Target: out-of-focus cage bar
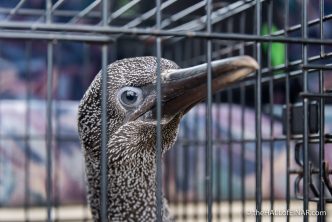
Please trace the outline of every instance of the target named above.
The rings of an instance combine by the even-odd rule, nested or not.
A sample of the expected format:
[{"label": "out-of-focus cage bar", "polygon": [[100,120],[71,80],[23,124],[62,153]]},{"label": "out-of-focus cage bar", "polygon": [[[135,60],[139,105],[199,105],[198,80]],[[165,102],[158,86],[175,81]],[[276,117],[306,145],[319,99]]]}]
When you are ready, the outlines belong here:
[{"label": "out-of-focus cage bar", "polygon": [[[161,220],[161,193],[166,195],[176,221],[308,221],[330,221],[331,188],[329,163],[332,153],[327,148],[331,141],[328,112],[331,94],[329,82],[331,67],[331,23],[332,14],[330,1],[325,0],[316,1],[316,8],[308,1],[297,2],[288,0],[198,1],[180,1],[174,0],[156,1],[156,5],[146,0],[121,1],[91,0],[78,6],[72,1],[45,1],[43,7],[34,7],[33,1],[19,0],[0,5],[0,44],[13,43],[22,44],[24,48],[26,69],[31,70],[35,45],[40,41],[46,56],[45,102],[45,134],[33,136],[30,131],[32,107],[33,77],[30,71],[25,72],[28,85],[24,100],[26,104],[25,117],[25,134],[18,136],[0,132],[0,143],[12,138],[23,141],[26,157],[20,160],[24,163],[24,202],[13,207],[3,204],[0,208],[0,221],[92,221],[85,202],[70,204],[61,204],[59,194],[62,188],[57,180],[62,180],[55,170],[59,165],[59,154],[51,148],[67,142],[79,140],[75,135],[67,136],[61,134],[61,120],[52,117],[58,113],[55,106],[61,106],[62,100],[55,97],[53,91],[54,67],[60,67],[61,57],[67,57],[61,50],[62,44],[79,44],[84,46],[83,66],[88,67],[92,59],[90,55],[99,54],[98,70],[102,69],[102,154],[101,163],[102,173],[101,184],[102,188],[101,217],[106,221],[107,198],[106,133],[107,64],[119,58],[147,55],[155,55],[160,63],[160,57],[165,57],[184,67],[208,61],[208,102],[194,109],[183,122],[176,147],[165,156],[166,168],[161,168],[161,129],[158,123],[157,144],[157,219]],[[211,96],[211,60],[244,54],[254,56],[262,67],[257,72],[215,95]],[[45,188],[47,198],[35,206],[30,199],[30,182],[34,180],[30,160],[33,151],[30,146],[33,141],[43,141],[47,155]],[[326,211],[327,215],[296,214],[297,210],[311,210]],[[270,213],[258,214],[262,209],[296,213],[276,216]],[[89,73],[81,73],[81,80],[85,90],[90,82]],[[158,120],[161,115],[159,93],[158,98]],[[160,77],[156,89],[160,92]],[[298,115],[300,122],[292,121]],[[0,175],[0,181],[4,181],[4,174]],[[0,76],[0,83],[6,77]],[[0,100],[0,107],[6,101]],[[4,120],[0,114],[0,122]]]}]

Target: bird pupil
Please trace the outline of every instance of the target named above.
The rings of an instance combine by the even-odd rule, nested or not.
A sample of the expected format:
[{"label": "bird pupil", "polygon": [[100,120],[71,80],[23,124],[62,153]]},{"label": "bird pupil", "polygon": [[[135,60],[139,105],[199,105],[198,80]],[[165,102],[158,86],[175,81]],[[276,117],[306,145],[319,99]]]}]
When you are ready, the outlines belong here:
[{"label": "bird pupil", "polygon": [[137,97],[136,92],[128,90],[127,92],[126,90],[126,99],[131,102],[135,101]]},{"label": "bird pupil", "polygon": [[[127,107],[133,107],[137,105],[137,103],[141,101],[142,94],[140,89],[124,89],[121,93],[119,97],[120,97],[119,99],[122,104],[123,105]],[[130,87],[125,87],[128,88]]]}]

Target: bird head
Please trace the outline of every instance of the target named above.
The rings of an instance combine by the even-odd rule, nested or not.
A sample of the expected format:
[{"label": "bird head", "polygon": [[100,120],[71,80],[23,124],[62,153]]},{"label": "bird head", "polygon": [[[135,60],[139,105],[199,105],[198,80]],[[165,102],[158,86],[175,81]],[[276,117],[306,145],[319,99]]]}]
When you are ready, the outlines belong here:
[{"label": "bird head", "polygon": [[[137,57],[117,61],[109,65],[107,69],[107,118],[108,140],[107,150],[109,158],[109,164],[120,164],[141,159],[153,159],[155,155],[157,116],[157,94],[156,90],[157,80],[157,59],[153,57]],[[193,106],[206,98],[207,94],[207,64],[182,69],[172,61],[162,58],[160,62],[161,84],[161,118],[163,153],[172,146],[176,138],[178,127],[181,117],[189,111]],[[101,119],[101,74],[99,73],[95,78],[81,101],[79,108],[79,134],[87,156],[98,159],[100,151]],[[211,62],[212,74],[212,93],[216,92],[225,86],[244,77],[258,68],[256,61],[249,56],[240,56]]]}]

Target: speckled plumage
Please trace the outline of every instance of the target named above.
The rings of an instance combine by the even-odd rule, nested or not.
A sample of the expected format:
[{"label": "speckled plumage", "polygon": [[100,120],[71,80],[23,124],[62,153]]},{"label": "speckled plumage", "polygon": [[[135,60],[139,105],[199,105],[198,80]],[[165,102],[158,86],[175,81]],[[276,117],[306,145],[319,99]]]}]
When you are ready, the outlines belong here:
[{"label": "speckled plumage", "polygon": [[[139,57],[116,61],[108,66],[108,108],[107,112],[108,126],[108,140],[107,144],[108,166],[108,217],[109,221],[156,221],[155,179],[156,169],[155,160],[156,126],[155,122],[149,122],[138,119],[131,121],[127,121],[127,116],[131,111],[124,108],[117,99],[116,92],[121,88],[125,86],[132,86],[139,87],[155,83],[156,79],[156,58],[152,57]],[[99,73],[95,78],[83,97],[79,106],[78,123],[79,134],[84,154],[88,187],[88,199],[92,212],[95,221],[100,221],[100,147],[101,143],[100,139],[101,131],[101,74]],[[163,148],[163,152],[172,147],[177,135],[178,125],[182,114],[180,113],[173,118],[162,125]],[[161,63],[161,71],[169,69],[178,69],[177,65],[171,61],[162,58]],[[172,220],[167,208],[167,204],[164,200],[163,220],[168,222]]]}]

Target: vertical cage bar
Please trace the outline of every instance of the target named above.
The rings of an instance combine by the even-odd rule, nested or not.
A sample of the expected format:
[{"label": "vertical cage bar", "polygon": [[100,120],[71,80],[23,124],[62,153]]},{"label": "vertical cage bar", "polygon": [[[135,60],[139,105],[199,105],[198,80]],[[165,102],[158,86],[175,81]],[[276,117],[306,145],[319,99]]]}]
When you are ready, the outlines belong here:
[{"label": "vertical cage bar", "polygon": [[[194,189],[195,195],[194,204],[195,210],[193,214],[193,216],[196,222],[200,220],[198,212],[199,212],[199,207],[200,197],[199,192],[200,194],[199,184],[201,180],[199,172],[199,164],[195,164],[195,172],[196,172],[194,176],[195,190]],[[195,163],[199,163],[200,157],[201,146],[199,143],[199,132],[200,126],[199,121],[194,121],[195,137],[194,151],[195,155],[195,160],[194,158]],[[193,56],[197,59],[193,59],[192,64],[193,65],[197,64],[198,63],[197,58],[199,57],[201,49],[201,40],[199,39],[193,39]],[[194,119],[197,120],[199,117],[199,111],[200,110],[196,109],[194,115]]]},{"label": "vertical cage bar", "polygon": [[[194,203],[195,210],[193,214],[193,219],[194,217],[195,221],[200,221],[198,212],[199,206],[200,197],[199,194],[199,184],[200,178],[198,172],[199,171],[198,168],[199,168],[198,164],[195,164],[195,172],[196,172],[194,176],[195,189],[194,190],[195,194]],[[199,126],[198,121],[195,121],[194,122],[195,136],[195,140],[194,149],[195,157],[194,159],[195,163],[198,163],[200,159],[199,156],[200,148],[201,148],[199,144]],[[194,115],[194,119],[197,120],[199,117],[199,111],[200,110],[196,109]]]},{"label": "vertical cage bar", "polygon": [[233,112],[232,106],[233,98],[232,91],[233,90],[229,89],[227,90],[228,110],[229,114],[228,119],[228,165],[228,202],[229,208],[228,217],[229,221],[233,221],[233,212],[232,214],[233,206],[233,150],[232,152],[233,146],[233,141],[232,132],[233,126],[232,128],[233,123],[232,118],[233,120],[232,110]]},{"label": "vertical cage bar", "polygon": [[[246,94],[245,84],[241,84],[240,93],[241,116],[241,139],[240,137],[241,143],[241,201],[242,209],[241,216],[242,222],[245,222],[246,218],[246,211],[245,213],[246,206],[245,195],[246,191],[245,186],[245,174],[246,176],[245,168],[246,170],[245,161],[245,141],[244,143],[245,136],[245,92]],[[240,33],[243,34],[245,33],[245,27],[247,14],[246,12],[242,12],[240,18]],[[240,46],[239,53],[240,55],[244,55],[245,51],[245,43],[242,43],[241,48]]]},{"label": "vertical cage bar", "polygon": [[[325,195],[324,188],[325,190],[324,175],[324,169],[325,149],[324,151],[325,139],[324,137],[325,133],[325,101],[324,97],[321,97],[319,101],[320,107],[319,105],[320,108],[319,113],[320,111],[319,119],[320,123],[319,138],[319,173],[320,177],[319,184],[319,194],[318,211],[324,211],[326,210],[325,201]],[[322,70],[320,70],[319,73],[319,93],[324,93],[324,74]],[[318,221],[322,222],[325,221],[325,215],[318,215]]]},{"label": "vertical cage bar", "polygon": [[[90,60],[89,61],[90,55],[90,45],[85,43],[83,45],[83,73],[82,71],[83,79],[83,86],[87,88],[89,84],[88,79],[88,68]],[[83,218],[82,222],[87,222],[89,217],[89,205],[83,202],[82,205],[83,214]],[[82,175],[83,183],[85,183],[85,174],[84,170],[82,171]],[[82,162],[82,168],[83,170],[84,168],[84,162]]]},{"label": "vertical cage bar", "polygon": [[26,60],[27,58],[25,70],[26,68],[27,87],[26,96],[27,94],[26,101],[26,106],[25,127],[25,142],[24,140],[25,148],[25,161],[24,166],[25,164],[24,182],[25,192],[24,190],[25,195],[24,199],[25,217],[25,221],[28,222],[29,218],[28,211],[30,207],[30,178],[31,174],[30,169],[30,157],[31,153],[30,144],[30,130],[29,130],[31,122],[30,123],[31,107],[31,81],[30,77],[31,47],[31,41],[29,41],[26,45]]},{"label": "vertical cage bar", "polygon": [[[274,193],[274,149],[273,132],[274,120],[273,116],[274,94],[274,89],[273,70],[271,74],[271,76],[269,82],[269,100],[270,102],[269,106],[269,110],[271,118],[270,127],[270,180],[270,209],[274,211],[274,198],[275,200]],[[272,0],[269,0],[268,3],[268,35],[271,36],[272,30],[273,20],[272,22],[273,14],[273,4]],[[272,58],[271,53],[272,55],[271,46],[272,48],[272,43],[267,43],[268,45],[267,53],[268,55],[268,70],[272,70]],[[274,220],[274,214],[271,214],[270,217],[271,222],[275,221]]]},{"label": "vertical cage bar", "polygon": [[[274,177],[274,142],[273,138],[274,130],[273,107],[274,103],[274,84],[273,77],[271,77],[271,79],[269,81],[269,95],[270,105],[269,109],[271,118],[270,123],[270,148],[270,209],[273,210],[274,210],[274,202],[275,198],[274,191],[274,186],[275,182]],[[271,222],[275,221],[274,220],[274,214],[270,214]]]},{"label": "vertical cage bar", "polygon": [[[213,191],[213,182],[212,178],[213,174],[212,169],[213,171],[212,146],[212,71],[211,67],[212,55],[212,43],[209,38],[206,43],[207,49],[206,48],[207,58],[207,105],[206,128],[206,184],[207,206],[207,221],[210,222],[212,221],[212,217]],[[208,33],[211,33],[212,29],[211,17],[212,7],[212,0],[207,0],[206,5],[206,28]]]},{"label": "vertical cage bar", "polygon": [[[323,20],[324,16],[324,0],[320,0],[320,16],[319,20],[320,32],[320,39],[323,40],[324,38],[324,24]],[[320,46],[320,56],[323,57],[325,56],[325,47],[322,43]]]},{"label": "vertical cage bar", "polygon": [[[3,170],[4,168],[4,163],[5,163],[4,159],[5,159],[3,155],[0,155],[0,176],[1,178],[5,175]],[[0,56],[2,57],[4,53],[3,47],[4,43],[1,38],[0,40]],[[3,146],[3,127],[0,127],[0,146]],[[0,123],[2,126],[3,122],[3,117],[1,112],[0,114]],[[2,101],[3,103],[1,96],[0,98],[0,111],[2,108]],[[1,188],[0,190],[0,196],[2,197],[4,194],[4,192]],[[0,80],[0,84],[3,84],[3,80],[1,78]]]},{"label": "vertical cage bar", "polygon": [[[255,120],[256,124],[256,150],[255,154],[256,162],[255,166],[256,168],[256,188],[255,192],[256,202],[256,210],[260,213],[262,205],[262,149],[261,126],[261,101],[262,103],[261,96],[261,71],[259,68],[256,73],[257,73],[256,78],[256,89],[255,94],[256,92],[255,98],[256,102],[255,106],[256,106]],[[256,24],[256,34],[258,37],[261,33],[261,17],[262,13],[261,8],[261,0],[256,0],[255,12]],[[258,64],[261,64],[261,43],[256,41],[256,57]],[[256,217],[256,221],[259,222],[261,221],[261,215],[259,214]]]},{"label": "vertical cage bar", "polygon": [[[227,99],[229,116],[228,117],[228,140],[227,144],[228,148],[228,217],[229,221],[233,221],[233,212],[232,214],[233,208],[233,146],[232,127],[233,123],[232,118],[232,105],[233,99],[232,90],[228,88],[227,93]],[[227,32],[232,34],[233,30],[233,17],[230,17],[227,21]],[[234,49],[232,44],[230,48],[228,55],[230,57],[232,56]]]},{"label": "vertical cage bar", "polygon": [[189,130],[188,123],[186,120],[183,124],[184,128],[184,137],[186,138],[182,147],[184,149],[183,152],[183,170],[184,174],[183,183],[184,190],[183,201],[183,213],[182,217],[184,221],[188,220],[188,201],[189,181],[189,151],[190,143],[188,137],[189,139]]},{"label": "vertical cage bar", "polygon": [[[309,207],[309,186],[310,180],[309,175],[310,177],[309,170],[309,142],[308,138],[309,134],[308,124],[309,120],[308,121],[309,116],[308,114],[309,108],[308,110],[309,101],[307,97],[303,99],[304,114],[303,125],[304,123],[303,140],[303,144],[304,148],[303,153],[303,169],[304,173],[303,180],[303,211],[306,212]],[[308,18],[307,9],[307,0],[302,0],[302,16],[301,20],[302,34],[301,38],[307,38],[307,22]],[[302,47],[302,61],[304,66],[308,65],[307,50],[307,44],[303,42]],[[308,92],[308,73],[305,68],[303,71],[303,92],[306,93]],[[308,215],[304,213],[303,218],[303,222],[308,222],[309,220]]]},{"label": "vertical cage bar", "polygon": [[[61,103],[56,96],[53,100],[54,112],[54,127],[53,125],[54,133],[54,142],[53,161],[54,159],[53,168],[55,169],[53,177],[54,182],[53,185],[53,194],[54,218],[55,222],[59,221],[60,215],[60,209],[59,211],[60,201],[61,177],[58,170],[57,170],[61,165],[60,153],[60,149],[59,149],[61,146],[62,138],[60,138],[60,125],[59,127],[60,122],[59,115],[59,107],[61,107]],[[59,48],[57,44],[55,47],[54,45],[54,64],[57,65],[57,59],[59,56]],[[54,82],[58,82],[58,75],[54,75],[53,79]],[[58,88],[54,87],[54,94],[57,95]]]},{"label": "vertical cage bar", "polygon": [[[108,76],[107,72],[108,52],[108,47],[105,43],[102,47],[102,71],[101,76],[102,74],[101,82],[102,86],[101,91],[101,131],[101,154],[100,158],[101,164],[100,162],[101,168],[101,176],[100,185],[101,191],[100,204],[101,202],[100,217],[101,221],[107,221],[108,216],[107,215],[108,201],[107,188],[108,184],[107,179],[107,139],[108,141],[107,134],[107,106],[108,100],[107,102],[108,95],[107,88]],[[102,25],[107,27],[108,9],[108,0],[102,0]]]},{"label": "vertical cage bar", "polygon": [[[163,205],[162,198],[162,162],[161,164],[162,158],[162,140],[161,117],[162,113],[161,106],[161,69],[161,38],[157,36],[156,43],[157,66],[157,83],[156,87],[157,99],[157,127],[156,132],[157,136],[156,147],[156,165],[157,163],[156,175],[156,218],[158,222],[161,222],[163,217],[162,212]],[[156,0],[156,26],[159,31],[161,27],[161,0]]]},{"label": "vertical cage bar", "polygon": [[[320,107],[319,105],[320,108],[319,113],[320,111],[319,120],[320,122],[319,127],[320,125],[319,135],[320,139],[319,140],[319,173],[320,177],[319,184],[319,194],[318,211],[324,211],[326,210],[325,201],[325,195],[324,170],[324,166],[325,152],[324,148],[325,144],[325,109],[325,101],[324,97],[321,97],[319,101]],[[320,39],[324,39],[323,21],[324,11],[324,1],[320,0]],[[322,94],[324,93],[324,75],[323,70],[319,69],[319,93]],[[325,53],[324,50],[324,45],[320,45],[320,57],[323,58]],[[324,222],[325,220],[325,216],[323,215],[318,215],[318,221],[320,222]]]},{"label": "vertical cage bar", "polygon": [[102,102],[101,107],[102,110],[101,115],[101,124],[101,141],[101,176],[101,180],[100,184],[101,188],[101,195],[100,199],[101,207],[100,212],[101,220],[103,221],[107,221],[107,93],[107,82],[108,77],[107,72],[107,53],[108,49],[107,45],[103,45],[102,48],[102,93],[101,98]]},{"label": "vertical cage bar", "polygon": [[[222,131],[220,127],[216,127],[216,134],[215,143],[213,143],[213,151],[211,152],[215,153],[216,158],[215,159],[215,171],[214,171],[216,176],[215,180],[217,182],[212,184],[216,184],[216,194],[215,198],[217,205],[216,220],[214,221],[221,221],[222,215],[222,161],[222,152],[223,148],[222,139]],[[222,92],[220,92],[216,94],[215,99],[215,104],[217,105],[216,112],[216,121],[218,124],[221,123],[221,111],[222,113],[221,107],[222,99],[221,101],[222,96]],[[222,24],[217,24],[214,31],[217,32],[222,32]],[[221,44],[217,41],[216,44],[214,52],[215,52],[222,48]]]},{"label": "vertical cage bar", "polygon": [[157,41],[157,102],[157,134],[157,138],[156,161],[157,165],[156,178],[156,183],[157,187],[156,191],[157,209],[157,221],[162,221],[162,209],[163,205],[162,200],[162,167],[161,163],[162,153],[162,141],[161,132],[162,134],[161,127],[161,74],[160,70],[161,70],[160,64],[161,56],[161,40],[158,36]]},{"label": "vertical cage bar", "polygon": [[[178,182],[179,172],[177,169],[179,168],[180,164],[180,151],[179,149],[175,149],[175,156],[174,160],[175,164],[174,168],[175,184],[175,194],[177,194],[182,190],[178,187],[180,187],[180,185]],[[180,43],[178,43],[175,48],[174,53],[174,57],[176,61],[181,61],[183,52],[182,51]],[[174,198],[174,205],[176,206],[180,206],[181,202],[180,195],[176,195]],[[179,207],[176,208],[177,212],[174,214],[176,214],[176,218],[174,219],[178,219],[180,217],[177,217],[180,213],[181,212]]]},{"label": "vertical cage bar", "polygon": [[245,195],[246,191],[245,186],[245,177],[246,173],[245,158],[245,141],[244,143],[245,135],[245,93],[246,89],[244,84],[242,84],[240,90],[240,94],[241,114],[241,161],[241,197],[242,213],[241,211],[242,222],[245,222],[246,220],[246,215],[245,211],[246,207]]},{"label": "vertical cage bar", "polygon": [[47,220],[48,222],[52,221],[52,214],[51,216],[52,210],[52,144],[53,146],[52,139],[52,89],[53,83],[52,79],[53,77],[52,73],[53,67],[53,44],[49,41],[47,48],[47,127],[46,136],[47,158],[47,185],[46,189],[47,193]]},{"label": "vertical cage bar", "polygon": [[[199,218],[199,214],[198,214],[200,198],[199,193],[199,184],[201,180],[200,181],[200,176],[197,172],[197,174],[195,174],[195,179],[196,187],[195,191],[196,195],[195,200],[195,207],[194,218],[196,218],[196,221],[200,221]],[[196,157],[195,159],[196,163],[198,163],[200,159],[200,153],[201,147],[199,143],[199,126],[198,121],[195,121],[195,125],[194,125],[196,130],[195,131],[195,149]],[[201,40],[199,39],[194,39],[194,44],[197,46],[193,48],[194,50],[194,58],[197,58],[199,57],[201,49]],[[197,120],[199,117],[199,110],[195,110],[195,117],[193,117]],[[198,164],[196,164],[196,168],[195,171],[198,172],[199,172],[199,168]],[[196,60],[192,62],[195,64],[199,63],[198,62],[197,59],[194,59]]]},{"label": "vertical cage bar", "polygon": [[[5,161],[4,160],[4,156],[1,152],[0,157],[0,177],[2,178],[4,174],[3,171]],[[3,117],[4,116],[0,115],[0,146],[3,146],[3,126],[2,128]],[[0,56],[3,56],[3,47],[4,43],[0,38]],[[3,198],[4,194],[5,196],[3,189],[0,189],[0,198]],[[0,75],[0,84],[3,84],[4,80],[2,75]],[[1,98],[0,99],[0,111],[2,108],[2,102],[3,102]]]},{"label": "vertical cage bar", "polygon": [[[48,222],[52,221],[52,164],[52,99],[53,77],[53,43],[48,41],[47,48],[47,108],[46,106],[47,112],[47,119],[46,138],[47,158],[46,162],[47,166],[46,188],[47,198],[47,220]],[[46,23],[49,24],[52,22],[52,17],[51,12],[52,4],[51,0],[47,0],[46,5]]]},{"label": "vertical cage bar", "polygon": [[[188,120],[186,120],[183,125],[184,127],[184,132],[185,142],[183,146],[184,152],[184,159],[183,163],[184,175],[184,188],[183,203],[184,207],[183,212],[183,219],[184,221],[188,220],[188,195],[190,183],[188,182],[190,181],[189,174],[190,173],[189,169],[189,156],[190,154],[189,149],[191,145],[190,135],[188,123]],[[192,53],[191,50],[191,41],[190,39],[186,39],[184,43],[184,53],[183,60],[186,61],[190,61],[189,59]],[[186,62],[185,66],[190,66],[189,62]]]},{"label": "vertical cage bar", "polygon": [[48,24],[52,23],[52,2],[51,0],[47,0],[46,3],[46,23]]},{"label": "vertical cage bar", "polygon": [[[290,142],[291,138],[290,127],[290,81],[290,75],[289,71],[286,71],[285,87],[285,91],[286,113],[286,164],[286,211],[290,211]],[[286,39],[288,35],[289,19],[289,0],[286,0],[284,8],[285,12],[284,23],[284,31],[285,29],[284,35]],[[288,44],[285,44],[285,59],[284,63],[286,68],[289,66],[288,57]],[[286,222],[290,222],[290,216],[288,213],[286,216]]]},{"label": "vertical cage bar", "polygon": [[[222,194],[221,183],[222,175],[221,177],[222,169],[222,144],[221,131],[220,127],[217,127],[216,131],[216,146],[214,150],[216,154],[216,181],[217,190],[216,198],[218,206],[217,215],[216,214],[217,220],[217,221],[221,221],[221,206],[222,200],[221,202]],[[217,123],[221,123],[221,108],[220,110],[221,102],[221,92],[216,95],[216,104],[218,105],[216,118]]]}]

